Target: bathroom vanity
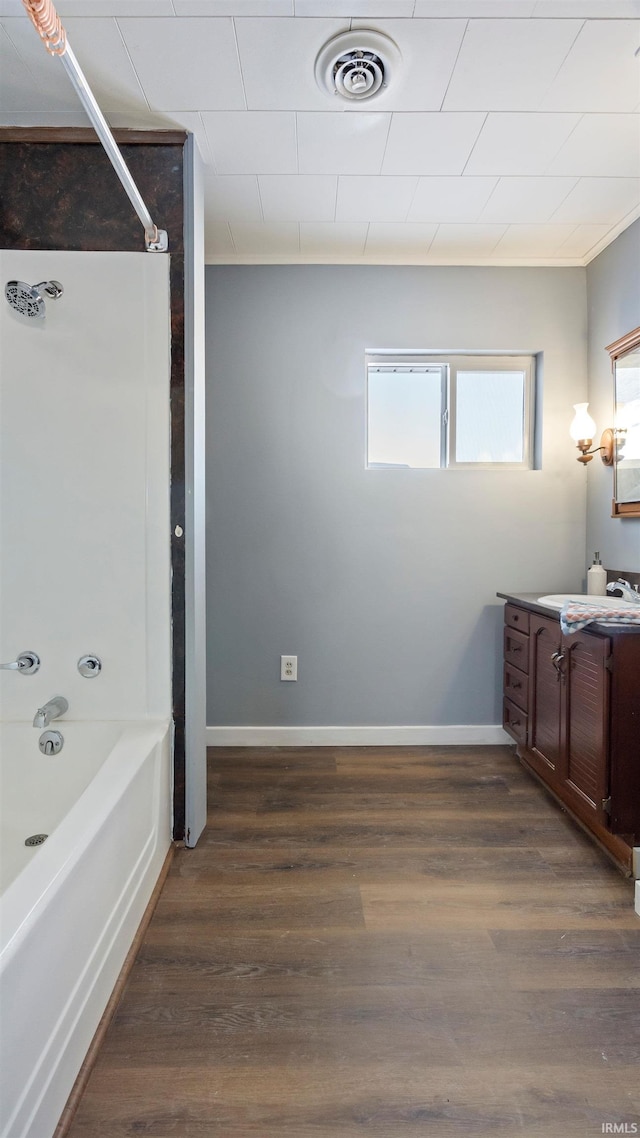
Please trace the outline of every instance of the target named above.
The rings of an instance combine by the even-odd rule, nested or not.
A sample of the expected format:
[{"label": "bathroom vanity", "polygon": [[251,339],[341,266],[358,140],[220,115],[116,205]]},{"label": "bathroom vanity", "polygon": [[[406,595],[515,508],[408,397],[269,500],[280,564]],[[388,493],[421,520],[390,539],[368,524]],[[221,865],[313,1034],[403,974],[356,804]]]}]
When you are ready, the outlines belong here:
[{"label": "bathroom vanity", "polygon": [[504,613],[504,658],[503,727],[515,741],[518,757],[546,786],[582,826],[588,829],[628,873],[631,869],[633,847],[640,845],[640,626],[590,625],[580,632],[562,635],[558,610],[539,603],[536,594],[496,594],[506,601]]}]

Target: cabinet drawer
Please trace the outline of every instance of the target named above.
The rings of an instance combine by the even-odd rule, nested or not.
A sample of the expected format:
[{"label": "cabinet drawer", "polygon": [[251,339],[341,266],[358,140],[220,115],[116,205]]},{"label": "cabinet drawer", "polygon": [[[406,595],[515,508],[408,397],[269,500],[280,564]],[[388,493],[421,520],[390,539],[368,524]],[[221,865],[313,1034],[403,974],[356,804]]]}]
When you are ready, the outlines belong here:
[{"label": "cabinet drawer", "polygon": [[517,630],[505,626],[504,633],[504,656],[505,662],[510,663],[523,672],[528,673],[528,657],[529,639],[527,635]]},{"label": "cabinet drawer", "polygon": [[527,736],[527,714],[506,698],[503,701],[503,727],[512,737],[518,744],[526,744]]},{"label": "cabinet drawer", "polygon": [[505,623],[508,627],[516,629],[526,634],[529,632],[529,612],[510,604],[505,604]]},{"label": "cabinet drawer", "polygon": [[524,672],[508,663],[504,664],[504,695],[524,711],[528,711],[528,676]]}]

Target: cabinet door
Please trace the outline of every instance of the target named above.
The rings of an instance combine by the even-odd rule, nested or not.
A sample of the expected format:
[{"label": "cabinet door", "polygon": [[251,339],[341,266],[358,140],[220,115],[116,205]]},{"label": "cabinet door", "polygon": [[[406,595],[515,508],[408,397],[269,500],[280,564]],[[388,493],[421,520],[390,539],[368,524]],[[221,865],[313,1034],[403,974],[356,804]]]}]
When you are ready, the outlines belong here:
[{"label": "cabinet door", "polygon": [[529,761],[550,784],[556,784],[561,778],[561,702],[564,695],[560,657],[561,634],[558,622],[541,616],[532,616],[530,624],[530,665],[529,672],[531,683],[530,737]]},{"label": "cabinet door", "polygon": [[608,792],[609,673],[606,666],[611,644],[608,639],[577,632],[562,639],[563,667],[566,677],[566,700],[562,728],[562,739],[565,762],[564,774],[568,790],[580,798],[583,806],[589,806],[601,821],[605,820],[602,804]]}]

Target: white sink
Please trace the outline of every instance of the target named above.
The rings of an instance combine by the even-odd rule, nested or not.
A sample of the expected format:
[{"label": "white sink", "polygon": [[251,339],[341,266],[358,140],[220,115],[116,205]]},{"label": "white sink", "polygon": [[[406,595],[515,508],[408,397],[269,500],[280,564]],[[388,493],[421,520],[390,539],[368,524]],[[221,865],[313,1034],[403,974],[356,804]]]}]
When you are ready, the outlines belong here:
[{"label": "white sink", "polygon": [[554,608],[561,609],[566,602],[586,602],[591,603],[599,607],[612,608],[627,607],[631,609],[640,608],[640,602],[626,601],[622,598],[610,596],[597,596],[585,594],[555,594],[551,595],[546,595],[538,598],[538,603]]}]

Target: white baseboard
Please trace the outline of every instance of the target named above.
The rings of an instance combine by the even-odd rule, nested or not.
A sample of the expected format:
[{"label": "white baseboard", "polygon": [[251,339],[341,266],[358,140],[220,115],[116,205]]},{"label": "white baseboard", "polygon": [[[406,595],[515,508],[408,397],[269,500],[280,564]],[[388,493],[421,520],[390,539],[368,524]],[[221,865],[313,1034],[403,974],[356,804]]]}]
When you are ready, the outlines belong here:
[{"label": "white baseboard", "polygon": [[335,747],[356,746],[386,746],[419,745],[441,746],[454,745],[509,745],[512,741],[500,725],[452,725],[448,726],[223,726],[210,726],[206,728],[208,746],[231,747],[331,746]]}]

